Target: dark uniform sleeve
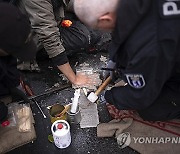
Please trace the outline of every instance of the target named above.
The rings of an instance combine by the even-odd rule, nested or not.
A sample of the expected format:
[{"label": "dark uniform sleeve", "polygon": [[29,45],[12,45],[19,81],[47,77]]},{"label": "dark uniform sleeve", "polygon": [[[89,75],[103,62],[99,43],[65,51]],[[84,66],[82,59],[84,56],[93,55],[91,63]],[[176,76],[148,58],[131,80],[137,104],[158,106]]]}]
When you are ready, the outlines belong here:
[{"label": "dark uniform sleeve", "polygon": [[[152,38],[136,39],[139,37],[141,38],[146,33],[142,32],[137,36],[134,34],[136,37],[131,42],[138,42],[134,47],[132,44],[126,45],[132,48],[126,50],[130,52],[126,55],[133,55],[133,57],[129,57],[130,60],[125,69],[122,73],[124,74],[124,79],[127,83],[127,79],[125,74],[137,74],[144,78],[144,82],[145,86],[137,89],[132,87],[128,85],[124,87],[113,88],[105,93],[105,97],[108,102],[115,105],[118,109],[134,109],[145,108],[150,105],[157,95],[152,91],[156,91],[156,86],[149,88],[149,87],[155,79],[154,73],[155,69],[145,69],[143,68],[156,67],[158,60],[152,55],[148,55],[151,52],[156,52],[158,47],[154,44],[150,49],[149,47],[143,48],[140,55],[136,55],[136,53],[131,53],[132,51],[136,52],[140,52],[137,48],[147,43],[147,39],[151,39]],[[117,54],[122,53],[121,48],[127,41],[130,36],[135,30],[138,26],[144,17],[150,11],[152,0],[139,0],[133,1],[121,0],[118,7],[117,18],[116,26],[113,33],[113,37],[112,42],[109,48],[110,59],[118,63],[120,61],[117,57]],[[145,57],[144,50],[148,53]],[[138,59],[135,57],[138,56]]]},{"label": "dark uniform sleeve", "polygon": [[[141,49],[140,48],[137,54],[131,56],[126,68],[123,71],[123,76],[124,80],[129,84],[124,87],[119,87],[113,88],[105,93],[105,98],[107,102],[114,105],[119,109],[132,109],[139,110],[144,109],[151,105],[155,101],[159,95],[165,83],[170,77],[172,73],[172,68],[175,62],[174,56],[175,58],[175,45],[173,41],[169,41],[159,42],[155,39],[151,39],[153,40],[148,43]],[[139,78],[133,78],[136,74]],[[140,82],[137,87],[136,82]],[[130,47],[127,49],[131,51]],[[132,49],[136,47],[132,46]],[[138,44],[138,41],[135,42]],[[132,82],[137,81],[134,83]]]},{"label": "dark uniform sleeve", "polygon": [[112,42],[109,48],[110,59],[116,62],[115,57],[116,59],[115,55],[119,46],[120,46],[124,43],[131,33],[146,14],[149,10],[152,2],[152,0],[135,0],[131,1],[125,0],[121,0],[118,7],[117,17],[116,26],[114,30],[112,41]]}]

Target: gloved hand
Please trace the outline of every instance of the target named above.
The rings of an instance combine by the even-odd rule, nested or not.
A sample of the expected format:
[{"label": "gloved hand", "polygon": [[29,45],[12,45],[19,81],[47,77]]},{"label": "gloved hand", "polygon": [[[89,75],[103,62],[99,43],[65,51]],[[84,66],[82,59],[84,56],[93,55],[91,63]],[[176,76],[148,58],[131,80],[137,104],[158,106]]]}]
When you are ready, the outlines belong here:
[{"label": "gloved hand", "polygon": [[26,96],[25,92],[21,86],[20,85],[17,87],[11,88],[10,91],[12,98],[13,101],[17,101],[24,100],[24,103],[29,103],[30,102],[27,96]]},{"label": "gloved hand", "polygon": [[103,75],[104,80],[105,79],[110,76],[111,78],[112,79],[113,79],[115,67],[116,67],[116,63],[111,60],[110,59],[106,67],[107,68],[101,68],[104,70]]}]

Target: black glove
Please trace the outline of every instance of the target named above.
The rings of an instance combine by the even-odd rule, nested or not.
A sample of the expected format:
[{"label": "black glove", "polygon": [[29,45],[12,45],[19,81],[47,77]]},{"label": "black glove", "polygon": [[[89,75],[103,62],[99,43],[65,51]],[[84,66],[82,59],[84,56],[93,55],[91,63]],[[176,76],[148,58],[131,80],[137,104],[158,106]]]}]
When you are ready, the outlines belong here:
[{"label": "black glove", "polygon": [[11,88],[10,91],[12,98],[13,103],[15,101],[19,101],[24,100],[24,103],[29,103],[30,102],[24,91],[21,87],[22,86],[17,86],[19,87]]},{"label": "black glove", "polygon": [[103,71],[104,69],[103,76],[104,81],[106,78],[110,76],[113,81],[114,77],[114,73],[116,72],[114,72],[116,65],[116,63],[111,60],[110,59],[106,67],[107,68],[102,68]]},{"label": "black glove", "polygon": [[8,107],[2,102],[0,102],[0,122],[4,122],[2,121],[6,120],[8,113]]}]

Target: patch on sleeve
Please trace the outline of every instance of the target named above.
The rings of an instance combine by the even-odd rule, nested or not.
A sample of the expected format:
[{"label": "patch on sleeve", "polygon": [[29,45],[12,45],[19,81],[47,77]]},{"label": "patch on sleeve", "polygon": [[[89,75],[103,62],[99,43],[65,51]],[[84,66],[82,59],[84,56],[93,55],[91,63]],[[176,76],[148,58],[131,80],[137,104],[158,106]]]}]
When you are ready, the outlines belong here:
[{"label": "patch on sleeve", "polygon": [[128,82],[130,86],[134,88],[139,89],[143,88],[145,85],[145,81],[143,75],[139,74],[126,74],[126,77]]}]

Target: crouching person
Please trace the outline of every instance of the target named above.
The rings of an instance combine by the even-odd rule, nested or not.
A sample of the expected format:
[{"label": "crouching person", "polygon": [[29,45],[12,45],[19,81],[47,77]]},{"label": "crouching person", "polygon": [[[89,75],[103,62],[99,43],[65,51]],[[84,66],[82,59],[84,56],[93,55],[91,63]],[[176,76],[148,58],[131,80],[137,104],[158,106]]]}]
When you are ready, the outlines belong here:
[{"label": "crouching person", "polygon": [[[78,74],[75,73],[69,63],[68,57],[67,56],[69,52],[78,51],[82,48],[86,48],[92,44],[94,44],[98,38],[98,36],[96,40],[96,36],[83,24],[79,21],[73,19],[72,23],[69,21],[66,28],[66,23],[62,22],[65,17],[66,8],[71,0],[27,0],[25,1],[17,1],[16,6],[25,14],[29,17],[31,24],[33,32],[33,38],[37,45],[38,49],[44,48],[50,58],[55,66],[61,72],[67,77],[72,84],[76,85],[81,86],[89,82],[89,78],[87,76]],[[27,65],[21,64],[17,66],[21,70],[26,70],[26,66],[31,66],[30,62],[26,62]],[[37,62],[33,67],[27,67],[27,70],[33,68],[37,69]],[[72,8],[68,9],[73,10]]]},{"label": "crouching person", "polygon": [[28,102],[28,100],[26,96],[20,87],[20,75],[17,69],[17,58],[23,60],[25,60],[34,59],[36,54],[36,47],[34,43],[31,38],[31,27],[29,19],[18,10],[15,6],[7,4],[1,3],[0,4],[0,58],[0,122],[1,122],[6,119],[7,113],[7,107],[4,103],[5,97],[11,95],[14,102],[18,99],[22,99],[26,102]]},{"label": "crouching person", "polygon": [[[91,0],[90,4],[88,0],[75,0],[74,7],[76,14],[83,22],[92,27],[105,30],[113,30],[113,39],[109,51],[111,63],[112,62],[116,63],[116,68],[120,78],[124,80],[127,84],[121,87],[115,87],[105,92],[105,97],[108,103],[115,105],[119,110],[136,110],[143,119],[153,121],[180,118],[180,53],[180,28],[179,30],[180,22],[179,14],[176,10],[165,8],[170,4],[165,0],[138,0],[134,1],[122,0]],[[169,5],[173,4],[174,8],[179,8],[179,2],[174,1]]]}]

